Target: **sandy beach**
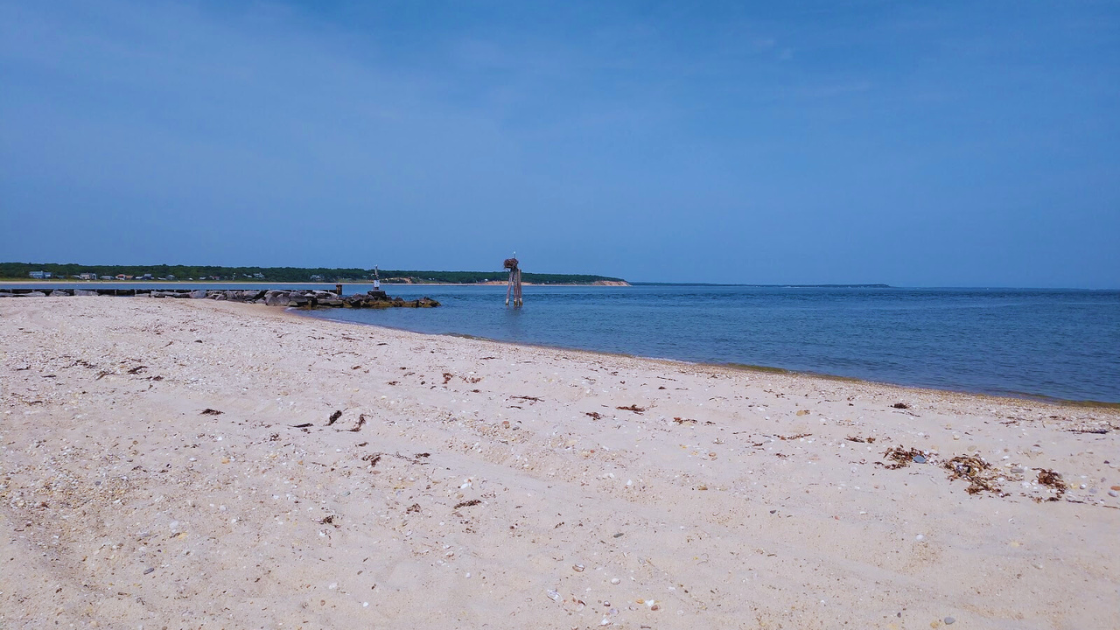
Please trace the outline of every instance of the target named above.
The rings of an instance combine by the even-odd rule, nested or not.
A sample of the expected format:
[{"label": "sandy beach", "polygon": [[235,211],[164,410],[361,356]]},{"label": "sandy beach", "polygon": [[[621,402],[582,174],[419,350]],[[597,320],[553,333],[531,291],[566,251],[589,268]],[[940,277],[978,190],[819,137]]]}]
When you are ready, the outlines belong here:
[{"label": "sandy beach", "polygon": [[275,308],[200,300],[77,297],[0,299],[0,628],[798,628],[1114,628],[1120,615],[1120,412],[1109,408],[1063,405],[435,336],[307,318]]}]

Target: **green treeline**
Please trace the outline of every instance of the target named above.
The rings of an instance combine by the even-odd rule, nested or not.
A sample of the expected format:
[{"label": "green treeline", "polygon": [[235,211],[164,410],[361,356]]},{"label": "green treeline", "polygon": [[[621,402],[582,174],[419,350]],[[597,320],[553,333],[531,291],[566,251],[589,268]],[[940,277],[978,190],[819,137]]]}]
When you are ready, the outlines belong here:
[{"label": "green treeline", "polygon": [[[155,280],[160,279],[180,281],[244,281],[292,283],[297,282],[334,282],[371,280],[375,270],[352,268],[244,267],[165,265],[95,265],[40,263],[0,263],[0,279],[29,280],[32,272],[49,272],[52,280],[77,280],[83,274],[91,274],[98,279],[105,277],[131,276],[133,280]],[[428,282],[465,284],[506,279],[508,272],[384,270],[380,270],[380,277],[384,283],[405,282],[421,283]],[[622,281],[618,278],[581,274],[546,274],[525,272],[522,277],[525,282],[541,284],[587,284],[599,281]]]}]

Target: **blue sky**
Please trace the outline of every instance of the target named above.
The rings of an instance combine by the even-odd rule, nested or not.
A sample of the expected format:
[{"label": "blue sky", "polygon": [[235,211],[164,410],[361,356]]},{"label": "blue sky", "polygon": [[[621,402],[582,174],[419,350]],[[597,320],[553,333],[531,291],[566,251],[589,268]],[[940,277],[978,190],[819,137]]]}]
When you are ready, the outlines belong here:
[{"label": "blue sky", "polygon": [[528,271],[601,273],[635,280],[770,283],[884,282],[912,286],[1120,287],[1120,5],[1115,2],[693,2],[92,2],[0,2],[0,257],[6,261],[328,266],[492,270],[514,249]]}]

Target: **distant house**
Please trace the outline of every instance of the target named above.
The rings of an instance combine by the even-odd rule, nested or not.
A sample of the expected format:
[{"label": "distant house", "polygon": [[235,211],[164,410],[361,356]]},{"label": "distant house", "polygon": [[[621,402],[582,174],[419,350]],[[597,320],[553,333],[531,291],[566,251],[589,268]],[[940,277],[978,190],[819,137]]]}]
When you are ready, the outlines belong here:
[{"label": "distant house", "polygon": [[176,276],[169,274],[166,278],[166,280],[170,281],[174,281],[176,280]]},{"label": "distant house", "polygon": [[313,282],[320,282],[324,281],[324,277],[321,275],[311,275],[309,279]]},{"label": "distant house", "polygon": [[93,273],[82,273],[78,275],[78,279],[85,280],[95,280],[97,276]]},{"label": "distant house", "polygon": [[112,280],[114,279],[112,276],[106,275],[100,276],[99,280]]},{"label": "distant house", "polygon": [[253,276],[254,278],[259,279],[264,279],[264,277],[263,273],[254,273]]},{"label": "distant house", "polygon": [[152,274],[144,274],[139,278],[142,280],[152,280],[153,278]]},{"label": "distant house", "polygon": [[41,279],[50,278],[50,273],[43,271],[32,271],[28,273],[30,278],[37,279]]}]

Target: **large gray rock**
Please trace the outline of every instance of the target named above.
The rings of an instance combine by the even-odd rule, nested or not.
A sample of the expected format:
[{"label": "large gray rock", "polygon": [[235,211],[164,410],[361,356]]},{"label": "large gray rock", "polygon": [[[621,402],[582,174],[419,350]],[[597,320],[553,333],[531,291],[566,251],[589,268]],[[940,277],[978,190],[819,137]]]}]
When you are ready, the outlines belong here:
[{"label": "large gray rock", "polygon": [[279,291],[270,291],[265,297],[265,304],[271,306],[287,306],[290,302],[290,298],[288,293]]}]

